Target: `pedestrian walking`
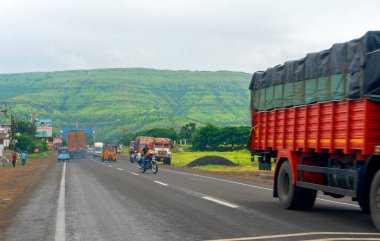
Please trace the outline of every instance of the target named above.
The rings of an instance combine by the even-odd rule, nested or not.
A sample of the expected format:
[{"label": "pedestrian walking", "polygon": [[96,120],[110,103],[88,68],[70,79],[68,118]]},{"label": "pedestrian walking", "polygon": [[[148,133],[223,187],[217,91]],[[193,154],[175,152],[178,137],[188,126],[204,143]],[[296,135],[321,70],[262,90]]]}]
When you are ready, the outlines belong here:
[{"label": "pedestrian walking", "polygon": [[14,168],[15,168],[17,157],[15,152],[13,152],[12,159],[12,164]]},{"label": "pedestrian walking", "polygon": [[16,152],[16,158],[17,156],[16,165],[17,163],[20,164],[21,162],[21,153],[20,152]]},{"label": "pedestrian walking", "polygon": [[25,165],[26,163],[26,155],[25,151],[22,151],[21,156],[22,165]]}]

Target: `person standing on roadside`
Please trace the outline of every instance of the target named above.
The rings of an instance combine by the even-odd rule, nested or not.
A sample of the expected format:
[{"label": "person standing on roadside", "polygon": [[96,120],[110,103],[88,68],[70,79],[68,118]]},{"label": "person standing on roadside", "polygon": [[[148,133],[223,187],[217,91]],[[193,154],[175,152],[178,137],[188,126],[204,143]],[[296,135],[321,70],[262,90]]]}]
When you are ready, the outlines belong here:
[{"label": "person standing on roadside", "polygon": [[17,163],[20,164],[21,162],[21,154],[19,149],[17,153],[16,151],[16,158],[17,156],[16,165]]},{"label": "person standing on roadside", "polygon": [[21,156],[22,165],[25,165],[26,163],[26,155],[25,151],[22,151]]},{"label": "person standing on roadside", "polygon": [[15,152],[13,152],[12,159],[12,164],[14,168],[15,168],[17,157]]}]

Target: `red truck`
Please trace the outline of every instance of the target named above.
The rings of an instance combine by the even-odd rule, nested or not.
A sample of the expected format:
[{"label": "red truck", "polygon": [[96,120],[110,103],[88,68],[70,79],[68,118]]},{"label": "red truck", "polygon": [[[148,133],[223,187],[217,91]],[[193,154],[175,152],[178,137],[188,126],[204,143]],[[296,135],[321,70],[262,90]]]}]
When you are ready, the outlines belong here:
[{"label": "red truck", "polygon": [[252,160],[257,159],[262,163],[270,164],[271,160],[275,160],[274,184],[273,193],[283,208],[303,210],[311,209],[314,205],[318,191],[335,198],[349,196],[356,201],[365,213],[370,213],[374,224],[380,231],[380,61],[380,30],[367,33],[361,38],[338,44],[334,44],[330,49],[315,53],[308,54],[304,59],[290,61],[272,68],[254,73],[250,84],[252,125],[250,145]]},{"label": "red truck", "polygon": [[86,137],[85,130],[69,130],[67,134],[68,134],[68,147],[70,158],[82,158],[84,159],[86,155],[86,148],[87,150],[86,141]]}]

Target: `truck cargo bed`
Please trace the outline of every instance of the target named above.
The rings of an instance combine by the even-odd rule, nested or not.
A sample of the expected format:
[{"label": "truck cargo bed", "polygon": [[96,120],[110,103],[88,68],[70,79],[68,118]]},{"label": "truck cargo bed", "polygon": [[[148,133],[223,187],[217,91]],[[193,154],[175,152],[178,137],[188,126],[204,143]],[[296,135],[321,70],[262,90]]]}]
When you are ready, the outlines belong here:
[{"label": "truck cargo bed", "polygon": [[268,111],[252,110],[252,121],[251,150],[271,150],[273,151],[283,149],[294,151],[301,150],[305,152],[309,151],[333,153],[337,151],[341,151],[345,154],[352,154],[371,155],[374,151],[374,147],[380,143],[380,105],[367,99],[356,99],[358,100],[332,101],[312,104],[310,105],[300,106],[278,109]]}]

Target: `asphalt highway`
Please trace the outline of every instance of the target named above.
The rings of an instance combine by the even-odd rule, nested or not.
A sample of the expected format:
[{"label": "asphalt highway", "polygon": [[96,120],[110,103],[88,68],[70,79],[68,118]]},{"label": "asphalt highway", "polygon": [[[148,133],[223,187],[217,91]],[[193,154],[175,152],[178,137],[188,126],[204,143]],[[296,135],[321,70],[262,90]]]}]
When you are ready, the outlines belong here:
[{"label": "asphalt highway", "polygon": [[276,199],[272,198],[271,186],[249,181],[238,181],[232,178],[200,175],[161,166],[157,174],[152,174],[149,169],[146,174],[140,173],[137,166],[122,158],[116,163],[102,163],[97,159],[75,159],[67,163],[53,163],[47,173],[21,208],[12,219],[8,228],[0,233],[0,240],[152,240],[380,240],[380,235],[373,226],[369,215],[363,214],[357,204],[346,199],[333,199],[319,194],[314,210],[308,211],[291,211],[280,208]]}]

